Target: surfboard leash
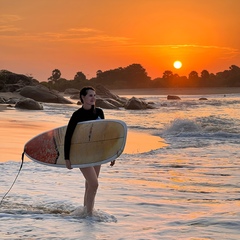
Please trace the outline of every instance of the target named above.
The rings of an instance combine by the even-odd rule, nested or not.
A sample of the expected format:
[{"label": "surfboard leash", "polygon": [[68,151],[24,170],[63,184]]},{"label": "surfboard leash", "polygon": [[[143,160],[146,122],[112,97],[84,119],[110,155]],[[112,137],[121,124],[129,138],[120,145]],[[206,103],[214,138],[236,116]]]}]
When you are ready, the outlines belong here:
[{"label": "surfboard leash", "polygon": [[22,153],[22,157],[21,162],[22,160],[20,167],[16,176],[10,188],[9,189],[2,198],[0,203],[0,207],[4,199],[8,194],[11,190],[15,183],[19,175],[23,165],[24,159],[24,154],[25,152]]}]

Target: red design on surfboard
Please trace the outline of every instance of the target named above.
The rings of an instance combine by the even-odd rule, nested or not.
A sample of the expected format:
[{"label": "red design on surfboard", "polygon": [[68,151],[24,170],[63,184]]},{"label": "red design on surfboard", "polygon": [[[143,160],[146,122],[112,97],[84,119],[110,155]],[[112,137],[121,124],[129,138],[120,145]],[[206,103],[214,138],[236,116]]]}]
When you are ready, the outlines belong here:
[{"label": "red design on surfboard", "polygon": [[38,136],[38,138],[33,139],[26,144],[25,149],[26,154],[27,154],[33,158],[45,163],[47,163],[56,164],[59,154],[55,140],[54,134],[54,130],[45,133]]}]

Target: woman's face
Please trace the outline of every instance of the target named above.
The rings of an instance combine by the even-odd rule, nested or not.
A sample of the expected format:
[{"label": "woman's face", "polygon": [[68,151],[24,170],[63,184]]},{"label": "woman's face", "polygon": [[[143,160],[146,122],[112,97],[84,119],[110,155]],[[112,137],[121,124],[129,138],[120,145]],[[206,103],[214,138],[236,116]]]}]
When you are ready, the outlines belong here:
[{"label": "woman's face", "polygon": [[96,99],[96,95],[95,91],[94,91],[90,89],[90,90],[87,91],[87,95],[86,96],[82,96],[83,102],[84,105],[86,106],[90,106],[95,105]]}]

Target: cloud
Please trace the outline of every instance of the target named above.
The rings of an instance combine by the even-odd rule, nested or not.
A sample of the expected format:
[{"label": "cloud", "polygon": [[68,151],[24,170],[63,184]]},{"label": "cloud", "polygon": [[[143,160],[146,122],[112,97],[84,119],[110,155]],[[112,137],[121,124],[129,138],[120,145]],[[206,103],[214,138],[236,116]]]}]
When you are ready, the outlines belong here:
[{"label": "cloud", "polygon": [[222,59],[230,59],[240,54],[240,50],[236,48],[220,46],[208,45],[193,45],[189,44],[191,45],[170,45],[170,47],[172,47],[176,46],[176,48],[193,48],[204,49],[217,50],[222,52],[226,57],[222,57]]},{"label": "cloud", "polygon": [[239,51],[239,49],[228,47],[217,46],[211,45],[204,45],[188,44],[166,44],[160,45],[162,44],[158,44],[156,45],[141,45],[142,47],[146,46],[144,47],[161,48],[177,48],[175,49],[180,48],[197,48],[212,49],[216,49],[232,51]]},{"label": "cloud", "polygon": [[65,42],[93,44],[106,42],[114,44],[124,44],[129,43],[130,39],[125,37],[119,36],[114,36],[107,34],[100,30],[91,28],[84,27],[80,28],[70,28],[65,31],[57,32],[50,32],[52,31],[44,32],[24,32],[23,29],[16,27],[11,24],[7,24],[4,22],[17,21],[21,19],[18,15],[4,15],[4,17],[0,23],[0,31],[1,37],[7,39],[11,40],[15,40],[16,37],[18,41],[35,41],[40,42],[38,41],[53,42]]},{"label": "cloud", "polygon": [[0,33],[3,32],[3,33],[6,32],[16,32],[21,30],[21,29],[16,27],[12,25],[0,25]]},{"label": "cloud", "polygon": [[34,39],[36,39],[34,40],[39,41],[60,42],[65,42],[63,41],[69,42],[84,43],[88,43],[88,44],[109,42],[121,44],[125,44],[129,43],[131,39],[126,37],[118,36],[114,36],[102,33],[101,31],[93,29],[86,28],[82,28],[80,29],[70,29],[65,32],[47,32],[32,34],[25,34],[18,36],[20,41],[20,39]]},{"label": "cloud", "polygon": [[98,33],[103,31],[101,31],[96,29],[88,28],[71,28],[66,31],[81,33]]},{"label": "cloud", "polygon": [[19,16],[17,15],[13,15],[3,14],[1,15],[0,16],[0,23],[6,23],[18,21],[23,19]]},{"label": "cloud", "polygon": [[1,35],[5,33],[9,34],[9,32],[18,32],[22,29],[18,27],[17,28],[14,24],[13,26],[13,22],[14,22],[18,21],[22,19],[20,16],[16,15],[11,15],[4,14],[0,15],[0,31]]},{"label": "cloud", "polygon": [[191,49],[189,48],[196,49],[208,49],[221,51],[229,55],[239,55],[240,53],[240,49],[236,48],[222,46],[210,45],[205,45],[187,44],[161,44],[152,44],[154,45],[149,44],[143,45],[145,44],[131,44],[133,45],[129,45],[129,47],[135,47],[133,46],[140,48],[154,48],[159,49],[163,48],[168,49],[177,49],[186,48]]}]

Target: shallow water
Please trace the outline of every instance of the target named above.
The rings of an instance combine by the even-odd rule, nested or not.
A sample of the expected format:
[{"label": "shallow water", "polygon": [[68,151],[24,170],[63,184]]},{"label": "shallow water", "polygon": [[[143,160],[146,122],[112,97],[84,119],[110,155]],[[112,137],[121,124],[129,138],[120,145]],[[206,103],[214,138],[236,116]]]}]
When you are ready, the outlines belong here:
[{"label": "shallow water", "polygon": [[[240,95],[232,94],[225,97],[221,95],[207,95],[208,101],[199,101],[199,96],[181,96],[182,101],[167,101],[164,96],[141,96],[154,103],[158,109],[144,111],[104,110],[106,118],[115,118],[126,121],[130,131],[153,134],[166,142],[166,146],[151,151],[129,154],[123,153],[112,168],[107,164],[103,164],[100,176],[100,184],[96,200],[94,217],[84,217],[82,205],[84,189],[84,180],[78,169],[71,170],[49,167],[26,160],[15,184],[10,192],[3,201],[0,210],[0,231],[1,239],[135,239],[235,239],[239,239],[240,229],[240,155],[239,147],[240,139],[240,119],[239,115],[240,105]],[[29,114],[28,119],[35,121],[45,121],[64,124],[68,119],[77,106],[62,106],[51,104],[46,104],[44,112],[37,114]],[[8,160],[0,163],[0,198],[6,193],[18,172],[21,162]],[[23,119],[27,116],[18,112],[18,120]],[[16,115],[14,111],[8,112],[5,116]]]}]

